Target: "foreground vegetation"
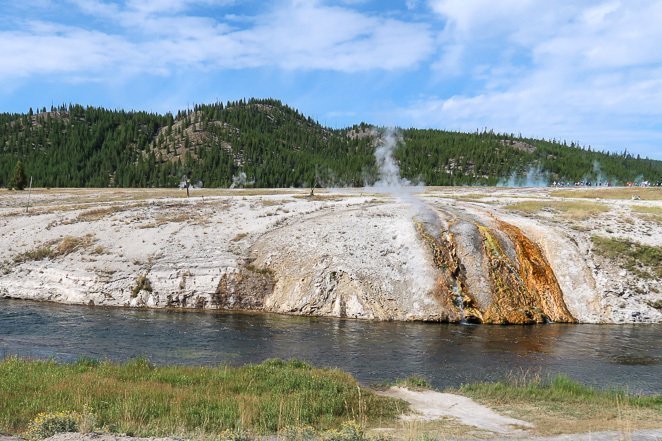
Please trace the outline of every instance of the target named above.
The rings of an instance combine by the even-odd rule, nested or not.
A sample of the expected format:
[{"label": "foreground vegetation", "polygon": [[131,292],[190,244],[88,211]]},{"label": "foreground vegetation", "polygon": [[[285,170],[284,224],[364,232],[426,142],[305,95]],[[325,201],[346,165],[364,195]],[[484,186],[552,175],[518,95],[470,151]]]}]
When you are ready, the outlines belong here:
[{"label": "foreground vegetation", "polygon": [[[173,115],[121,111],[75,105],[46,108],[21,114],[0,114],[0,186],[27,188],[30,175],[34,178],[34,187],[174,187],[186,176],[194,184],[200,181],[207,187],[250,186],[265,187],[358,186],[372,183],[377,179],[374,152],[378,129],[363,123],[343,129],[330,129],[274,99],[253,99],[196,106]],[[429,185],[494,185],[507,182],[513,185],[559,181],[570,182],[584,181],[622,183],[644,179],[654,182],[662,180],[662,161],[641,158],[624,151],[618,154],[598,151],[554,140],[527,139],[513,134],[501,134],[489,131],[466,133],[437,130],[407,129],[400,132],[402,141],[395,153],[404,178]]]},{"label": "foreground vegetation", "polygon": [[577,433],[602,430],[619,430],[628,431],[637,429],[662,427],[662,395],[647,396],[630,394],[622,390],[603,390],[582,385],[563,375],[547,378],[537,376],[522,375],[503,382],[470,384],[461,387],[456,392],[474,399],[493,408],[502,413],[534,423],[537,432],[542,434]]},{"label": "foreground vegetation", "polygon": [[47,423],[71,428],[72,421],[80,428],[126,433],[141,436],[184,435],[188,436],[220,434],[225,431],[245,431],[258,434],[278,432],[291,427],[310,427],[316,430],[337,428],[351,421],[363,426],[392,420],[406,408],[403,402],[379,396],[359,386],[351,376],[338,370],[316,369],[302,362],[274,360],[238,367],[155,367],[143,359],[118,364],[85,360],[70,364],[61,364],[51,361],[33,361],[11,358],[0,362],[0,432],[28,435],[41,432],[34,424],[35,417],[41,420],[40,427]]},{"label": "foreground vegetation", "polygon": [[[407,412],[406,403],[377,395],[358,385],[352,377],[338,370],[317,369],[298,361],[271,360],[241,367],[155,367],[142,358],[121,364],[84,359],[69,364],[9,358],[0,362],[0,433],[18,434],[30,440],[38,440],[63,431],[102,431],[141,436],[178,436],[203,439],[250,439],[277,432],[281,438],[291,440],[354,441],[384,439],[384,432],[371,432],[374,427],[388,428],[389,438],[422,439],[439,439],[464,436],[473,429],[450,418],[426,422],[397,420],[396,416]],[[662,396],[639,396],[616,390],[601,390],[581,385],[564,376],[543,379],[538,376],[520,375],[503,382],[470,384],[450,391],[470,397],[500,412],[535,424],[534,434],[575,433],[607,429],[626,430],[662,427]],[[422,390],[432,387],[421,377],[412,377],[395,384],[415,390]]]}]

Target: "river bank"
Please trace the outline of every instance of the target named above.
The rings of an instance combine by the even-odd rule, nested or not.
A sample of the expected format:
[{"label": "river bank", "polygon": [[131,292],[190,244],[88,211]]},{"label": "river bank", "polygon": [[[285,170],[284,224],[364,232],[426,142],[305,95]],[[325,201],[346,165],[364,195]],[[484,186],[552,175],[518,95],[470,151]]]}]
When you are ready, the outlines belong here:
[{"label": "river bank", "polygon": [[662,396],[637,396],[617,391],[601,391],[583,386],[566,378],[517,378],[507,383],[486,383],[469,385],[446,393],[397,387],[379,392],[358,385],[355,379],[339,370],[317,369],[298,361],[271,360],[260,364],[237,367],[222,366],[214,368],[155,366],[141,359],[119,364],[85,359],[69,364],[11,358],[0,363],[0,432],[38,439],[52,435],[53,430],[118,433],[134,436],[171,436],[190,439],[248,438],[275,435],[282,439],[338,439],[357,440],[377,437],[399,439],[489,438],[496,435],[509,438],[517,438],[610,430],[630,432],[662,427]]},{"label": "river bank", "polygon": [[373,189],[349,189],[319,192],[313,197],[299,190],[196,190],[190,199],[182,191],[165,189],[57,189],[33,191],[29,213],[25,213],[26,194],[6,191],[0,194],[0,246],[3,250],[0,296],[75,304],[158,308],[255,310],[294,314],[388,320],[455,321],[466,320],[487,323],[540,323],[548,321],[594,323],[658,323],[662,321],[662,291],[660,275],[662,189],[596,189],[587,200],[585,191],[538,189],[427,188],[401,193],[378,193]]},{"label": "river bank", "polygon": [[492,326],[413,322],[355,320],[330,317],[295,316],[260,312],[243,312],[208,310],[189,312],[156,309],[96,307],[18,300],[0,299],[0,358],[13,355],[24,357],[72,362],[81,356],[121,362],[136,357],[145,357],[157,365],[240,365],[261,362],[268,358],[299,359],[319,367],[337,367],[351,374],[363,384],[369,385],[414,376],[424,376],[435,388],[444,389],[481,381],[502,381],[512,372],[534,372],[546,375],[566,374],[585,384],[597,387],[610,385],[639,393],[662,393],[662,358],[658,348],[662,333],[661,325],[602,325],[554,324],[527,326]]}]

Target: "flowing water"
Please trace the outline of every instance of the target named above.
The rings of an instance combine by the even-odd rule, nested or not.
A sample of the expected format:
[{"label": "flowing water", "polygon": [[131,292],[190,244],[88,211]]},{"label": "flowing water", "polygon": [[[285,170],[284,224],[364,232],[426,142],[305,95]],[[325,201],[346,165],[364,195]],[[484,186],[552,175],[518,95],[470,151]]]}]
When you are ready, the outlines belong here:
[{"label": "flowing water", "polygon": [[662,325],[575,325],[559,324],[528,326],[461,325],[401,322],[375,322],[328,318],[298,317],[259,313],[203,312],[181,312],[157,310],[116,309],[62,305],[0,299],[0,357],[14,355],[70,361],[83,356],[120,361],[143,355],[156,364],[233,365],[261,361],[268,358],[299,358],[317,366],[337,367],[351,373],[366,385],[419,374],[437,387],[457,386],[469,382],[501,379],[513,372],[529,371],[545,374],[564,373],[584,383],[604,387],[626,387],[633,392],[662,393]]}]

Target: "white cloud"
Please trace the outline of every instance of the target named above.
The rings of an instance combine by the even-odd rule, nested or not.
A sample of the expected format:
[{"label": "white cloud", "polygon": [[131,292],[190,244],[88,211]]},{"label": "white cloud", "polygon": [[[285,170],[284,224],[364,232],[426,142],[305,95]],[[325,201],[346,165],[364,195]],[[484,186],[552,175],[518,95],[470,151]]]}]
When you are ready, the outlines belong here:
[{"label": "white cloud", "polygon": [[[422,97],[399,111],[399,115],[416,125],[469,130],[486,127],[502,131],[575,140],[588,144],[619,147],[636,145],[657,157],[661,156],[659,123],[662,119],[662,32],[662,1],[594,2],[569,5],[562,1],[536,2],[525,0],[510,0],[506,2],[433,0],[428,5],[445,20],[443,39],[448,48],[436,68],[464,76],[474,84],[474,93]],[[485,45],[484,38],[491,40]]]},{"label": "white cloud", "polygon": [[346,7],[327,6],[311,1],[292,1],[254,17],[239,30],[237,22],[188,14],[191,7],[203,5],[220,6],[230,3],[222,0],[130,0],[124,4],[98,0],[72,0],[79,10],[104,23],[106,31],[90,29],[81,25],[67,27],[41,22],[39,26],[24,21],[21,29],[0,32],[0,76],[4,78],[63,73],[75,73],[77,77],[116,76],[116,71],[108,71],[109,65],[124,72],[166,73],[188,68],[223,69],[239,69],[249,67],[275,67],[284,69],[323,70],[347,72],[412,68],[428,57],[435,48],[428,25],[407,22],[361,13]]},{"label": "white cloud", "polygon": [[33,75],[45,75],[65,73],[97,73],[115,67],[116,58],[114,54],[121,53],[128,57],[140,58],[140,54],[131,44],[120,38],[94,31],[39,22],[31,22],[27,27],[28,31],[12,32],[0,32],[0,77],[19,77]]},{"label": "white cloud", "polygon": [[490,31],[490,28],[484,28],[484,25],[496,26],[500,28],[509,26],[536,4],[533,0],[502,0],[498,1],[488,0],[474,0],[470,1],[462,0],[431,0],[429,3],[431,9],[436,13],[444,17],[455,30],[464,33],[478,31]]},{"label": "white cloud", "polygon": [[324,69],[350,72],[377,69],[391,70],[412,67],[429,56],[434,48],[432,39],[427,26],[378,17],[371,17],[348,9],[307,4],[279,10],[259,18],[255,27],[231,35],[233,39],[245,42],[251,53],[265,64],[291,69]]},{"label": "white cloud", "polygon": [[[483,127],[608,145],[645,144],[647,140],[660,140],[659,123],[662,119],[662,0],[587,0],[583,2],[518,0],[405,0],[401,6],[416,9],[402,17],[386,11],[368,13],[355,6],[365,0],[278,0],[252,15],[235,0],[67,0],[72,13],[57,19],[61,5],[49,0],[28,0],[11,6],[0,34],[0,78],[4,86],[43,81],[98,81],[120,83],[147,73],[165,76],[194,71],[203,74],[248,68],[275,69],[282,73],[324,71],[325,82],[335,73],[370,73],[376,90],[382,90],[389,103],[401,101],[399,110],[383,110],[388,123],[472,130]],[[411,81],[406,75],[387,75],[392,71],[412,73]],[[357,107],[369,107],[370,103],[358,103]],[[430,14],[422,14],[425,4]]]}]

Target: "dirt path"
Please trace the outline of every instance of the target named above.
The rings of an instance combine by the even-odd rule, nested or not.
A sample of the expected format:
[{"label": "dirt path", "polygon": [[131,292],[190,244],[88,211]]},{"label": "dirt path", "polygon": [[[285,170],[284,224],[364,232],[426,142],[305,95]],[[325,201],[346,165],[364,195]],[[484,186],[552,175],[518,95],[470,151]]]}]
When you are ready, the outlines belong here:
[{"label": "dirt path", "polygon": [[535,426],[527,422],[503,416],[484,406],[477,403],[469,398],[453,394],[430,391],[413,391],[400,387],[392,387],[386,391],[378,393],[385,396],[402,399],[408,402],[413,413],[402,417],[403,419],[429,421],[446,417],[457,418],[461,423],[502,435],[522,435],[526,433],[526,429],[530,429]]}]

